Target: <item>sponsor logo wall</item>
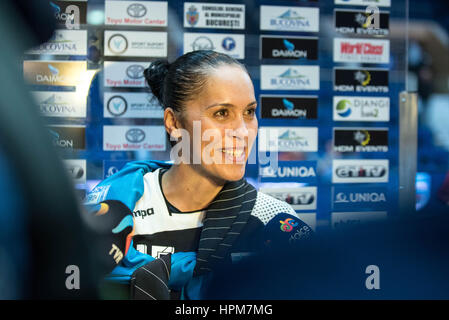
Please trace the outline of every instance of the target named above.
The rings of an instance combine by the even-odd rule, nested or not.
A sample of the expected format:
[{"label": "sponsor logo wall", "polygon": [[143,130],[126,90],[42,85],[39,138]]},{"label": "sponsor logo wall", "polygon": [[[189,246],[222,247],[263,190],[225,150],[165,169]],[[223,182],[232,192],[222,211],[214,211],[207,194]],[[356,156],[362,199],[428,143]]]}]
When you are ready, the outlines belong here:
[{"label": "sponsor logo wall", "polygon": [[[24,77],[32,86],[32,95],[41,113],[49,122],[48,129],[54,145],[63,150],[69,172],[78,186],[110,176],[122,168],[127,161],[145,157],[159,160],[168,154],[162,107],[150,91],[144,77],[144,71],[157,58],[173,60],[181,54],[197,50],[212,50],[227,54],[245,64],[253,80],[258,107],[259,133],[256,144],[258,153],[278,153],[278,162],[274,165],[256,162],[256,182],[269,194],[290,204],[314,230],[321,219],[329,220],[332,227],[354,224],[387,214],[388,202],[395,201],[388,184],[394,179],[396,162],[388,158],[395,155],[395,132],[390,129],[397,117],[394,82],[397,73],[393,72],[395,43],[391,35],[395,16],[391,0],[348,0],[294,1],[290,3],[245,5],[238,1],[212,2],[104,0],[104,19],[100,27],[88,24],[88,1],[52,1],[50,3],[59,28],[47,42],[27,51],[23,63]],[[98,49],[98,64],[91,61],[93,41]],[[320,32],[324,26],[335,33],[330,37],[322,37]],[[378,6],[378,11],[365,10],[370,6]],[[89,168],[102,168],[100,175]],[[100,159],[90,159],[91,154],[99,154]],[[253,19],[246,21],[247,14],[260,20]],[[85,76],[90,73],[95,73],[95,78]],[[80,94],[82,86],[88,94]]]},{"label": "sponsor logo wall", "polygon": [[190,33],[186,32],[184,35],[184,53],[199,50],[211,50],[229,55],[236,59],[245,59],[245,36],[242,34],[229,34],[199,33]]},{"label": "sponsor logo wall", "polygon": [[105,24],[108,25],[131,26],[158,26],[163,27],[167,26],[167,21],[168,11],[167,2],[157,1],[112,1],[105,1]]},{"label": "sponsor logo wall", "polygon": [[239,5],[219,3],[207,3],[185,2],[184,5],[184,28],[202,28],[225,29],[245,29],[245,5]]}]

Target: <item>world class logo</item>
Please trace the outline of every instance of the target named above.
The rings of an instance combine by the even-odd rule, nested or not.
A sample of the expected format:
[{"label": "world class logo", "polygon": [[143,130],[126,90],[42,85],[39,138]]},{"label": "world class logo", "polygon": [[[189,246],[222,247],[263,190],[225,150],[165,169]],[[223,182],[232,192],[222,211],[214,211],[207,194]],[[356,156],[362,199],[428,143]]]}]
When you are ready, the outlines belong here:
[{"label": "world class logo", "polygon": [[280,220],[280,227],[281,231],[286,232],[290,232],[292,231],[294,227],[298,226],[298,223],[291,218],[288,218],[284,220],[285,221]]}]

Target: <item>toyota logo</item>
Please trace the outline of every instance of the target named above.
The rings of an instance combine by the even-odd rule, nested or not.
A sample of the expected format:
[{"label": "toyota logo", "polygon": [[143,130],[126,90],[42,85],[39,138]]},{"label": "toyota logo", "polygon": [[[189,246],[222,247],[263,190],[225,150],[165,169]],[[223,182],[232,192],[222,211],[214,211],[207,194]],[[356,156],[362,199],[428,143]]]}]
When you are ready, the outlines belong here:
[{"label": "toyota logo", "polygon": [[126,74],[129,78],[134,79],[139,79],[143,77],[144,67],[140,65],[134,64],[135,65],[130,65],[126,70]]},{"label": "toyota logo", "polygon": [[140,18],[144,16],[147,12],[147,10],[145,6],[141,4],[137,3],[132,3],[134,4],[129,5],[127,9],[127,12],[129,16],[136,18]]},{"label": "toyota logo", "polygon": [[145,133],[144,131],[140,129],[134,128],[135,129],[130,129],[125,133],[126,140],[132,143],[138,143],[142,142],[145,138]]}]

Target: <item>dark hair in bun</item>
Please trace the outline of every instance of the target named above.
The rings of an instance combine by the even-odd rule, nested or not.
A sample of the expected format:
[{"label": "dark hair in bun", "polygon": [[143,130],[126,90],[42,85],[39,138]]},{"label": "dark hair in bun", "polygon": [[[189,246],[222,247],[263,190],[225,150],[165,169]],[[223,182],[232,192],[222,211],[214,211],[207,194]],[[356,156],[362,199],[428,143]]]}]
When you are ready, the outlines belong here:
[{"label": "dark hair in bun", "polygon": [[167,60],[158,60],[153,62],[152,62],[148,68],[144,70],[144,76],[152,92],[156,97],[162,105],[164,105],[163,100],[163,94],[164,80],[168,72],[170,65]]},{"label": "dark hair in bun", "polygon": [[211,71],[223,65],[237,65],[247,72],[245,67],[235,59],[227,55],[209,50],[198,50],[183,55],[171,64],[166,60],[156,60],[144,71],[144,75],[149,86],[153,94],[157,97],[164,109],[169,106],[175,111],[179,112],[183,111],[185,102],[191,100],[199,94],[203,88]]}]

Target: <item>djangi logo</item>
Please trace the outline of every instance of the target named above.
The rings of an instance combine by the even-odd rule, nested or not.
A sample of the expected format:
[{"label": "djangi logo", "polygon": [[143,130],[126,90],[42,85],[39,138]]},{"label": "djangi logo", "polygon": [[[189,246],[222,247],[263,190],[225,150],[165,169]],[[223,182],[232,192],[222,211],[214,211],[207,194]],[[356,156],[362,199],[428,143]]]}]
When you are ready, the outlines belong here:
[{"label": "djangi logo", "polygon": [[281,231],[286,232],[290,232],[292,231],[294,227],[298,226],[298,222],[294,221],[292,218],[288,218],[284,220],[285,221],[280,220],[280,227]]},{"label": "djangi logo", "polygon": [[351,113],[352,112],[351,107],[351,102],[348,100],[345,99],[341,100],[337,103],[336,110],[339,116],[342,117],[348,117]]},{"label": "djangi logo", "polygon": [[186,13],[186,18],[188,23],[192,26],[196,25],[198,21],[199,17],[199,14],[196,7],[195,6],[191,6]]},{"label": "djangi logo", "polygon": [[119,34],[114,34],[109,38],[108,42],[108,46],[111,51],[116,54],[121,54],[125,52],[127,50],[128,46],[128,42],[126,38],[123,35]]},{"label": "djangi logo", "polygon": [[236,48],[236,43],[234,39],[230,37],[225,37],[222,42],[222,47],[227,51],[231,51]]}]

